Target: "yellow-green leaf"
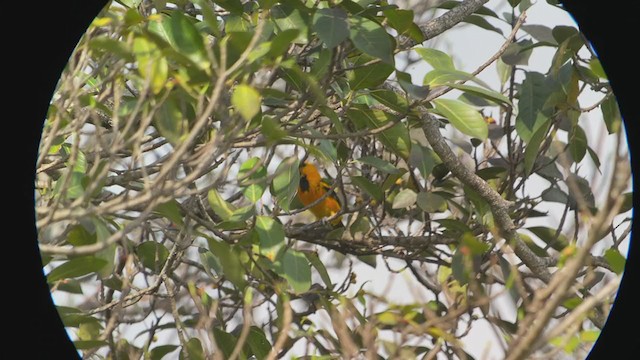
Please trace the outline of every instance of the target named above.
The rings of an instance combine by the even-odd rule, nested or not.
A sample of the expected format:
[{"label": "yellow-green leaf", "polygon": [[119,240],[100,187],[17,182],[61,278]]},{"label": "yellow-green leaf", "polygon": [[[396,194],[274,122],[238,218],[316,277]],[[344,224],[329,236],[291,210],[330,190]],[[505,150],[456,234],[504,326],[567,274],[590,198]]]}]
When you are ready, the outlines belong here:
[{"label": "yellow-green leaf", "polygon": [[488,125],[480,113],[473,107],[465,103],[458,100],[446,99],[438,99],[433,101],[435,107],[433,111],[444,117],[458,130],[465,134],[484,141],[488,135]]},{"label": "yellow-green leaf", "polygon": [[288,157],[282,161],[276,170],[276,173],[272,183],[272,193],[276,198],[278,204],[284,211],[289,211],[290,209],[291,202],[295,196],[297,191],[300,176],[298,167],[299,163],[298,159],[295,157]]},{"label": "yellow-green leaf", "polygon": [[211,189],[208,194],[208,201],[211,208],[222,220],[229,220],[234,213],[236,209],[233,205],[229,203],[225,200],[222,197],[215,189]]},{"label": "yellow-green leaf", "polygon": [[302,293],[310,289],[311,283],[311,269],[308,261],[305,256],[301,253],[292,249],[287,249],[274,265],[274,270],[277,274],[286,279],[288,283],[294,291],[296,293]]},{"label": "yellow-green leaf", "polygon": [[234,107],[247,122],[259,113],[262,99],[260,93],[256,89],[249,85],[245,84],[240,84],[235,88],[231,98],[231,102]]},{"label": "yellow-green leaf", "polygon": [[139,74],[149,83],[150,87],[154,94],[158,94],[163,88],[166,82],[168,75],[168,64],[166,59],[156,44],[143,37],[135,37],[133,44],[133,52],[137,62]]},{"label": "yellow-green leaf", "polygon": [[256,219],[255,229],[258,235],[260,246],[260,253],[272,261],[274,261],[279,252],[285,246],[285,236],[282,224],[271,218],[266,216],[258,216]]},{"label": "yellow-green leaf", "polygon": [[97,272],[102,268],[107,265],[107,260],[97,258],[94,256],[84,256],[82,257],[74,258],[60,265],[48,273],[47,278],[48,282],[52,283],[59,280],[70,278],[74,278]]}]

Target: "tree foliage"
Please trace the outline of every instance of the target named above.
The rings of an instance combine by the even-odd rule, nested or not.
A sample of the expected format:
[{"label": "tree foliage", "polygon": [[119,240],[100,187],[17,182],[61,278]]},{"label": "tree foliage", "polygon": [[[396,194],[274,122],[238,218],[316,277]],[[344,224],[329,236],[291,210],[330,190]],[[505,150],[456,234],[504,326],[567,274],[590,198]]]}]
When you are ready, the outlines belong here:
[{"label": "tree foliage", "polygon": [[[506,359],[522,359],[533,353],[585,353],[598,337],[614,298],[623,271],[630,228],[630,172],[621,117],[612,91],[594,52],[576,28],[525,23],[529,1],[507,1],[501,14],[485,6],[486,0],[444,1],[181,0],[175,1],[112,1],[95,19],[79,43],[61,77],[45,122],[37,166],[37,224],[45,271],[61,317],[84,356],[113,358],[266,359],[294,356],[307,359],[365,358],[473,358],[465,344],[472,328],[490,326]],[[341,202],[344,227],[334,228],[326,221],[313,218],[297,200],[298,166],[303,157],[323,169]],[[431,45],[460,25],[501,38],[503,43],[475,71],[462,71],[458,58]],[[406,275],[409,283],[402,304],[358,277],[373,268],[394,273]],[[554,50],[546,70],[529,66],[529,58],[541,48]],[[496,84],[489,84],[478,75],[491,70],[497,74]],[[428,69],[422,80],[411,75],[414,65]],[[595,103],[584,105],[586,93],[597,96]]]}]

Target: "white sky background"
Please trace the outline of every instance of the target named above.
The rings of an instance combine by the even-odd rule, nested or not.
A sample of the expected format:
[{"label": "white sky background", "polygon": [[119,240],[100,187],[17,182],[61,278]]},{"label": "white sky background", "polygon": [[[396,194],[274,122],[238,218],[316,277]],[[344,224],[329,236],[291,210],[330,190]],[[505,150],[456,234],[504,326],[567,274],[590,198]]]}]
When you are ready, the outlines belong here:
[{"label": "white sky background", "polygon": [[[468,24],[457,26],[432,41],[422,45],[442,50],[451,55],[457,68],[464,71],[471,72],[493,55],[505,41],[499,34]],[[428,293],[416,282],[408,271],[400,274],[391,274],[383,262],[379,258],[376,270],[364,264],[355,265],[354,271],[357,275],[357,283],[351,286],[351,295],[364,284],[366,290],[386,296],[390,302],[399,304],[419,302],[423,303],[432,299],[432,294]],[[465,350],[477,359],[499,359],[503,357],[501,347],[495,334],[483,320],[474,321],[473,328],[465,339]],[[610,135],[602,142],[598,141],[602,134],[607,134],[599,110],[595,110],[582,116],[580,122],[588,136],[590,145],[601,143],[602,149],[595,145],[594,149],[599,154],[602,164],[602,173],[607,175],[607,160],[612,152],[613,139]],[[561,10],[547,4],[545,0],[539,0],[527,12],[526,24],[541,24],[552,28],[558,25],[567,25],[576,26],[570,15]],[[529,69],[544,73],[548,70],[555,48],[547,47],[539,47],[534,50],[529,61]],[[495,66],[491,65],[477,76],[481,79],[491,85],[494,90],[499,90],[499,83]],[[421,84],[423,76],[430,70],[430,66],[423,61],[406,70],[412,74],[414,84]],[[500,14],[504,11],[511,11],[506,0],[492,0],[486,6]],[[599,100],[600,96],[586,91],[579,101],[582,107],[593,104]],[[53,294],[56,304],[75,306],[67,294],[58,292]],[[595,171],[587,155],[583,161],[584,166],[581,174],[589,179]],[[493,24],[501,28],[505,36],[509,34],[510,30],[506,23],[487,18]],[[341,282],[344,277],[344,271],[330,271],[333,282]],[[514,308],[506,295],[497,302],[503,304],[507,311]],[[543,225],[550,226],[557,224],[552,215],[541,219]],[[166,343],[179,344],[174,335],[169,339],[160,339],[155,345]],[[134,336],[140,331],[139,327],[132,326],[124,332]],[[405,265],[398,261],[389,261],[393,269],[400,269]],[[320,320],[331,327],[328,318],[321,312]],[[549,185],[544,181],[538,180],[541,186],[537,193]],[[628,240],[620,248],[625,255],[628,245]],[[551,213],[561,214],[562,208],[550,209]],[[83,285],[86,294],[91,294],[95,291]],[[508,320],[513,320],[506,311],[502,315]],[[299,353],[303,348],[296,347],[291,353]],[[263,317],[259,314],[253,313],[256,318]],[[590,121],[598,126],[589,126]],[[529,225],[540,225],[532,221]],[[597,198],[600,193],[593,191]],[[445,11],[439,10],[437,16]]]}]

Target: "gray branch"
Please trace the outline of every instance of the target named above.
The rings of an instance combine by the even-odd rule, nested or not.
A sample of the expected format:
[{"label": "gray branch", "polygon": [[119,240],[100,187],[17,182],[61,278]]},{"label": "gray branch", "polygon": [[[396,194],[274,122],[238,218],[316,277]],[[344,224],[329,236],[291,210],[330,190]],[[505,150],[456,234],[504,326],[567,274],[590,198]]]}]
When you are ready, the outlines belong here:
[{"label": "gray branch", "polygon": [[509,215],[509,209],[513,203],[504,199],[482,179],[462,163],[451,149],[446,143],[440,132],[438,121],[431,115],[424,110],[422,119],[423,125],[423,130],[428,141],[432,147],[452,174],[464,184],[470,187],[477,192],[481,197],[487,201],[492,211],[496,224],[500,230],[500,235],[506,239],[509,245],[513,248],[514,252],[535,275],[546,283],[548,283],[550,278],[550,274],[546,266],[546,262],[532,252],[532,250],[522,241],[516,231],[516,227]]},{"label": "gray branch", "polygon": [[[441,34],[461,22],[467,17],[480,9],[489,0],[465,0],[454,8],[442,15],[429,21],[420,27],[425,41],[429,40]],[[409,48],[417,44],[414,40],[409,39],[404,47]]]}]

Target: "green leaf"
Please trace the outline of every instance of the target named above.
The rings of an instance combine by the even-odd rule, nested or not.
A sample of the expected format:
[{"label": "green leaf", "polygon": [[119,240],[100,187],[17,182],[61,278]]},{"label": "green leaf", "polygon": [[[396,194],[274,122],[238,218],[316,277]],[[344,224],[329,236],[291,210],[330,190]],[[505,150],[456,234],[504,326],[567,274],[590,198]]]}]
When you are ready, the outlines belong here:
[{"label": "green leaf", "polygon": [[241,14],[244,12],[244,8],[242,3],[241,0],[216,0],[216,2],[215,3],[223,8],[233,14]]},{"label": "green leaf", "polygon": [[556,187],[552,187],[545,190],[541,193],[541,199],[545,201],[555,202],[565,204],[569,201],[569,198],[567,194],[563,191]]},{"label": "green leaf", "polygon": [[180,346],[174,345],[159,345],[161,346],[157,346],[150,350],[149,355],[148,355],[150,360],[159,360],[163,359],[164,356],[170,353],[175,351]]},{"label": "green leaf", "polygon": [[376,89],[370,91],[369,95],[382,104],[386,106],[392,110],[396,111],[400,113],[407,113],[409,105],[406,99],[394,91],[385,89]]},{"label": "green leaf", "polygon": [[[264,56],[271,53],[272,49],[272,41],[266,41],[258,44],[251,50],[247,58],[250,63],[253,63],[259,60],[263,59]],[[292,31],[296,31],[291,29],[290,30],[286,30],[287,32]]]},{"label": "green leaf", "polygon": [[484,88],[463,84],[450,83],[446,85],[448,86],[462,91],[488,100],[500,105],[513,106],[510,100],[505,96],[498,92]]},{"label": "green leaf", "polygon": [[60,282],[57,286],[57,291],[62,291],[74,294],[83,294],[83,292],[79,281],[75,279],[67,279],[63,282]]},{"label": "green leaf", "polygon": [[[389,149],[394,153],[405,160],[409,158],[411,147],[411,141],[408,129],[404,123],[399,122],[389,129],[383,131],[375,136]],[[384,124],[376,124],[378,127]]]},{"label": "green leaf", "polygon": [[452,59],[449,55],[439,50],[431,48],[423,48],[414,49],[423,59],[435,69],[452,70],[456,70]]},{"label": "green leaf", "polygon": [[524,156],[524,174],[529,176],[537,159],[540,154],[539,149],[542,143],[545,139],[551,123],[551,121],[547,119],[544,123],[533,135],[529,140],[525,149]]},{"label": "green leaf", "polygon": [[246,84],[239,84],[234,90],[231,98],[231,102],[234,107],[247,122],[259,113],[262,99],[260,93],[254,88]]},{"label": "green leaf", "polygon": [[158,94],[163,89],[168,77],[168,64],[166,59],[156,44],[143,37],[136,37],[133,42],[133,53],[136,59],[140,75],[149,83],[150,87],[154,94]]},{"label": "green leaf", "polygon": [[291,202],[295,196],[298,188],[300,176],[298,167],[300,166],[297,157],[288,157],[283,160],[276,169],[275,176],[272,183],[272,193],[275,197],[278,204],[284,211],[290,211]]},{"label": "green leaf", "polygon": [[332,62],[333,50],[324,48],[320,50],[318,57],[313,63],[310,70],[309,74],[310,74],[312,78],[318,79],[322,79],[328,72]]},{"label": "green leaf", "polygon": [[390,174],[399,174],[402,172],[394,166],[394,165],[387,161],[376,157],[370,156],[365,156],[360,158],[356,159],[358,162],[369,165],[385,173]]},{"label": "green leaf", "polygon": [[433,111],[444,117],[458,130],[467,135],[483,140],[487,139],[488,133],[488,127],[486,122],[480,113],[473,107],[465,103],[458,100],[446,99],[437,99],[433,101],[435,107],[434,107]]},{"label": "green leaf", "polygon": [[61,306],[56,306],[56,309],[65,327],[79,327],[83,323],[93,322],[94,323],[99,323],[99,320],[91,316],[83,314],[81,310],[73,307]]},{"label": "green leaf", "polygon": [[233,214],[237,207],[223,199],[221,195],[215,189],[211,189],[208,193],[208,201],[211,208],[214,212],[217,215],[223,220],[229,220]]},{"label": "green leaf", "polygon": [[376,313],[377,322],[384,325],[393,326],[397,325],[397,324],[400,319],[398,314],[394,312],[388,311],[387,311],[377,314]]},{"label": "green leaf", "polygon": [[276,4],[278,0],[258,0],[258,3],[262,9],[267,10],[268,10]]},{"label": "green leaf", "polygon": [[463,233],[471,231],[467,225],[459,220],[455,219],[436,219],[438,220],[433,220],[445,227],[446,231],[459,235],[463,234]]},{"label": "green leaf", "polygon": [[320,259],[317,252],[306,251],[304,253],[307,258],[313,267],[315,267],[327,288],[332,288],[333,286],[331,279],[324,264]]},{"label": "green leaf", "polygon": [[89,48],[95,51],[102,53],[115,55],[129,62],[134,61],[134,55],[126,42],[113,39],[105,35],[101,35],[90,39],[89,44]]},{"label": "green leaf", "polygon": [[383,62],[376,62],[366,65],[364,65],[376,59],[364,54],[357,58],[353,65],[355,68],[352,70],[347,72],[349,83],[352,90],[357,90],[367,88],[374,88],[384,82],[394,70],[394,66]]},{"label": "green leaf", "polygon": [[393,53],[394,45],[390,36],[381,25],[367,18],[355,15],[348,18],[350,26],[350,32],[349,36],[356,48],[369,55],[378,58],[387,63],[393,65],[394,63]]},{"label": "green leaf", "polygon": [[[188,357],[189,360],[205,360],[204,351],[201,343],[199,339],[194,337],[189,339],[186,344],[186,349],[189,356]],[[181,351],[180,353],[180,360],[184,359]]]},{"label": "green leaf", "polygon": [[470,232],[465,232],[462,237],[461,244],[463,246],[465,246],[472,255],[482,255],[492,247],[487,243],[480,240]]},{"label": "green leaf", "polygon": [[302,44],[306,44],[308,41],[308,29],[307,25],[309,22],[309,15],[306,8],[299,1],[282,1],[273,7],[270,12],[271,17],[274,21],[278,30],[283,31],[289,29],[298,29],[300,32],[293,43]]},{"label": "green leaf", "polygon": [[601,331],[599,330],[584,330],[580,332],[580,340],[584,342],[596,342],[600,335]]},{"label": "green leaf", "polygon": [[413,84],[410,74],[396,70],[396,76],[401,87],[407,94],[416,99],[419,100],[426,98],[430,91],[430,86],[421,86]]},{"label": "green leaf", "polygon": [[532,47],[533,43],[530,39],[526,39],[521,41],[510,44],[504,52],[500,59],[506,64],[511,65],[527,65],[530,57],[532,53]]},{"label": "green leaf", "polygon": [[414,12],[411,10],[393,8],[383,10],[384,15],[388,21],[390,26],[395,29],[398,33],[400,35],[408,36],[417,43],[422,43],[424,40],[424,35],[418,26],[413,22]]},{"label": "green leaf", "polygon": [[161,270],[169,255],[169,252],[165,246],[157,242],[153,241],[148,241],[142,243],[136,247],[136,252],[142,264],[147,268],[156,272],[157,273]]},{"label": "green leaf", "polygon": [[255,224],[255,230],[258,236],[260,245],[260,254],[266,257],[274,262],[281,249],[285,246],[285,233],[282,224],[271,218],[266,216],[257,216]]},{"label": "green leaf", "polygon": [[619,211],[618,210],[618,214],[621,214],[633,209],[634,204],[633,203],[633,192],[628,192],[620,195],[624,197],[623,202]]},{"label": "green leaf", "polygon": [[[96,258],[104,260],[108,263],[98,271],[99,277],[103,279],[109,277],[112,273],[115,266],[116,251],[118,246],[116,243],[112,243],[102,250],[95,254]],[[106,243],[108,239],[112,234],[102,219],[97,217],[92,217],[91,220],[94,227],[97,240],[100,243]]]},{"label": "green leaf", "polygon": [[176,96],[169,96],[161,105],[154,118],[154,124],[162,136],[164,137],[173,145],[179,144],[188,135],[189,129],[188,117],[185,114],[185,110],[192,106],[183,101]]},{"label": "green leaf", "polygon": [[501,35],[503,35],[503,33],[501,29],[493,25],[483,17],[475,14],[474,14],[467,16],[463,21],[470,24],[475,25],[483,29],[495,32]]},{"label": "green leaf", "polygon": [[600,172],[601,163],[597,154],[591,147],[587,147],[587,152],[589,153],[590,157],[592,160],[598,171]]},{"label": "green leaf", "polygon": [[468,283],[471,276],[470,272],[472,269],[471,257],[467,255],[459,248],[457,248],[452,258],[451,263],[451,273],[453,277],[460,285],[464,285]]},{"label": "green leaf", "polygon": [[539,227],[530,227],[526,229],[536,235],[540,239],[552,248],[557,251],[561,251],[569,245],[568,239],[561,233],[556,236],[556,229],[551,228],[547,227],[537,226]]},{"label": "green leaf", "polygon": [[239,289],[243,289],[246,284],[244,269],[240,260],[240,253],[226,243],[221,241],[217,241],[211,238],[207,238],[209,249],[216,258],[221,264],[224,276],[230,281]]},{"label": "green leaf", "polygon": [[605,124],[607,128],[609,134],[617,133],[621,129],[622,119],[620,112],[616,99],[613,95],[609,95],[600,106]]},{"label": "green leaf", "polygon": [[375,269],[377,265],[377,257],[374,253],[370,255],[358,255],[357,258],[363,263]]},{"label": "green leaf", "polygon": [[569,151],[574,161],[578,163],[583,159],[586,154],[587,149],[588,145],[586,134],[580,126],[576,124],[576,125],[572,127],[569,133],[568,143],[569,145]]},{"label": "green leaf", "polygon": [[299,91],[304,92],[309,91],[313,96],[313,100],[319,105],[326,105],[326,97],[324,92],[320,87],[318,79],[317,79],[301,69],[292,57],[280,63],[280,70],[283,74],[283,79],[289,83]]},{"label": "green leaf", "polygon": [[562,25],[557,25],[552,30],[552,35],[557,43],[561,43],[568,39],[573,37],[580,36],[579,32],[576,28],[572,26]]},{"label": "green leaf", "polygon": [[238,181],[240,186],[244,187],[243,193],[252,203],[256,203],[262,196],[266,187],[266,183],[267,171],[263,165],[257,166],[261,158],[256,157],[252,157],[243,163],[240,167],[238,174]]},{"label": "green leaf", "polygon": [[261,360],[265,359],[268,355],[272,348],[272,347],[262,330],[256,326],[251,326],[246,340],[248,344],[251,351],[257,360]]},{"label": "green leaf", "polygon": [[73,342],[74,346],[77,350],[88,350],[102,347],[108,345],[108,342],[105,340],[77,340]]},{"label": "green leaf", "polygon": [[184,223],[182,215],[180,208],[180,204],[174,199],[167,202],[157,205],[155,209],[154,208],[154,213],[158,214],[168,219],[173,223],[177,225],[181,225]]},{"label": "green leaf", "polygon": [[544,25],[536,24],[522,24],[521,29],[530,34],[533,38],[539,42],[549,43],[558,45],[557,42],[552,33],[552,29]]},{"label": "green leaf", "polygon": [[263,116],[261,126],[262,124],[262,133],[267,139],[271,143],[276,143],[284,138],[288,135],[286,131],[282,129],[280,125],[277,120],[276,120],[270,116]]},{"label": "green leaf", "polygon": [[302,253],[288,248],[276,261],[274,264],[274,271],[280,276],[287,280],[288,283],[296,294],[302,293],[308,291],[311,285],[311,269],[308,261]]},{"label": "green leaf", "polygon": [[80,324],[77,334],[79,340],[86,341],[94,340],[98,338],[103,328],[102,324],[98,322],[87,322]]},{"label": "green leaf", "polygon": [[604,258],[610,266],[615,273],[619,275],[624,271],[626,263],[625,257],[616,249],[610,248],[605,251]]},{"label": "green leaf", "polygon": [[94,256],[83,256],[81,257],[77,257],[65,262],[49,272],[47,275],[47,282],[52,283],[63,279],[74,278],[97,272],[107,265],[107,261],[103,259],[97,258]]},{"label": "green leaf", "polygon": [[82,225],[78,224],[71,228],[67,236],[67,242],[74,246],[80,246],[87,245],[95,243],[97,239],[96,235],[91,233]]},{"label": "green leaf", "polygon": [[589,61],[589,67],[593,72],[595,74],[600,78],[602,79],[606,79],[607,77],[605,72],[598,58],[594,57]]},{"label": "green leaf", "polygon": [[326,8],[317,10],[313,18],[313,30],[317,32],[320,40],[323,41],[328,48],[333,48],[338,45],[349,36],[349,25],[346,12],[340,8],[336,7],[337,8]]},{"label": "green leaf", "polygon": [[415,204],[417,199],[417,194],[413,190],[409,189],[403,189],[397,194],[393,200],[392,207],[394,209],[400,209],[407,208]]},{"label": "green leaf", "polygon": [[[405,159],[409,158],[411,146],[411,141],[407,127],[403,123],[400,122],[388,129],[379,132],[376,136],[380,142],[397,155]],[[359,130],[365,128],[374,129],[379,128],[385,125],[390,121],[395,121],[398,117],[383,111],[352,107],[347,112],[347,116],[356,126]]]},{"label": "green leaf", "polygon": [[223,275],[223,270],[220,261],[212,252],[207,249],[203,247],[198,247],[200,262],[203,266],[206,272],[211,278],[216,279],[218,275]]},{"label": "green leaf", "polygon": [[469,73],[460,70],[452,69],[441,68],[439,69],[435,69],[429,72],[424,76],[423,81],[423,85],[427,85],[431,87],[442,85],[448,85],[457,81],[472,81],[478,84],[489,88],[488,84],[487,84],[478,78]]},{"label": "green leaf", "polygon": [[568,186],[569,193],[570,209],[576,209],[578,205],[577,199],[580,198],[584,202],[587,207],[593,208],[595,205],[595,198],[589,183],[585,178],[575,174],[571,174],[567,177],[566,182],[573,181],[577,186],[578,191],[574,191],[572,186]]},{"label": "green leaf", "polygon": [[497,166],[492,166],[494,167],[489,167],[477,170],[476,173],[479,177],[485,180],[496,179],[503,177],[507,171],[507,169],[503,167]]},{"label": "green leaf", "polygon": [[409,165],[418,169],[420,173],[424,179],[428,179],[432,172],[434,168],[437,164],[441,163],[439,156],[430,148],[426,146],[413,144],[409,160]]},{"label": "green leaf", "polygon": [[549,257],[549,255],[544,249],[537,245],[533,239],[529,236],[526,234],[522,233],[518,233],[519,237],[525,244],[526,245],[531,249],[533,253],[540,257]]},{"label": "green leaf", "polygon": [[[514,305],[518,303],[521,298],[519,292],[514,284],[515,280],[515,274],[517,273],[512,271],[512,265],[503,256],[499,255],[499,265],[501,269],[506,288],[508,289],[509,293]],[[517,331],[517,327],[516,329],[515,333]]]},{"label": "green leaf", "polygon": [[118,291],[122,291],[122,287],[123,283],[121,279],[115,276],[111,276],[106,279],[103,280],[103,284],[107,287]]},{"label": "green leaf", "polygon": [[[230,357],[237,343],[237,338],[233,335],[229,333],[218,327],[213,327],[213,334],[217,345],[224,355],[225,359]],[[240,355],[240,358],[246,358],[242,355]]]},{"label": "green leaf", "polygon": [[519,136],[527,143],[536,131],[545,124],[549,117],[543,110],[546,101],[550,94],[550,90],[547,86],[544,75],[536,72],[528,72],[520,90],[518,105],[518,113],[516,119],[516,130]]},{"label": "green leaf", "polygon": [[361,189],[378,202],[382,201],[384,194],[380,187],[372,182],[366,178],[362,176],[351,176],[352,183]]},{"label": "green leaf", "polygon": [[273,39],[269,52],[270,56],[277,57],[284,54],[288,49],[293,41],[298,37],[300,33],[300,29],[288,29],[278,33]]},{"label": "green leaf", "polygon": [[505,63],[500,59],[499,58],[496,62],[496,70],[497,70],[500,81],[501,86],[504,87],[507,81],[510,79],[513,66]]},{"label": "green leaf", "polygon": [[193,2],[200,6],[204,22],[207,25],[210,32],[212,34],[217,38],[221,37],[220,27],[221,20],[219,20],[217,15],[214,10],[214,6],[206,0],[197,0]]},{"label": "green leaf", "polygon": [[175,49],[177,53],[184,55],[200,69],[205,69],[209,67],[209,63],[205,49],[203,36],[193,23],[194,19],[186,15],[181,11],[172,11],[169,16],[163,15],[160,22],[151,22],[149,28],[163,38]]},{"label": "green leaf", "polygon": [[417,194],[416,202],[418,206],[424,211],[429,213],[442,212],[447,211],[447,206],[446,199],[439,195],[431,192],[421,192]]}]

